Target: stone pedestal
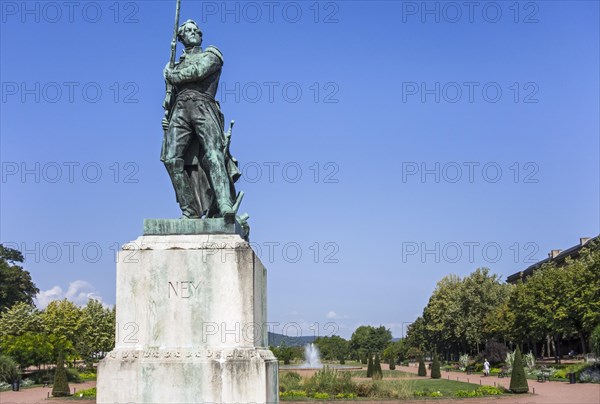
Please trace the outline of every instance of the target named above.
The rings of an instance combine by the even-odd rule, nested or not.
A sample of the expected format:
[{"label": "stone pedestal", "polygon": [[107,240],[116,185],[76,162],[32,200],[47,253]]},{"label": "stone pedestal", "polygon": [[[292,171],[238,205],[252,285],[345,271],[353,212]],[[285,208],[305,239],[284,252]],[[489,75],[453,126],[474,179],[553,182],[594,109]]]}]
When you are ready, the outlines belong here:
[{"label": "stone pedestal", "polygon": [[247,243],[237,234],[239,229],[234,228],[222,234],[146,235],[124,246],[118,255],[116,313],[117,330],[115,347],[98,366],[97,403],[145,403],[149,404],[188,403],[278,403],[278,363],[268,348],[266,318],[266,270]]}]

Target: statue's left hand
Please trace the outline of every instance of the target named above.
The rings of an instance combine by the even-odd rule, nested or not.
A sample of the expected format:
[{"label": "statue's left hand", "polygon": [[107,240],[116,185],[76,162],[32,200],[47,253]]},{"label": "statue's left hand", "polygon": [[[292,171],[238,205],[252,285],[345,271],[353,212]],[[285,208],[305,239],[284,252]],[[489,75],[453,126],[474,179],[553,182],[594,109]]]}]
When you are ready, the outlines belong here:
[{"label": "statue's left hand", "polygon": [[168,63],[163,70],[163,75],[164,77],[169,83],[174,84],[176,72],[172,69],[170,67]]},{"label": "statue's left hand", "polygon": [[163,131],[167,131],[169,128],[170,122],[167,118],[163,118],[161,123],[162,125]]}]

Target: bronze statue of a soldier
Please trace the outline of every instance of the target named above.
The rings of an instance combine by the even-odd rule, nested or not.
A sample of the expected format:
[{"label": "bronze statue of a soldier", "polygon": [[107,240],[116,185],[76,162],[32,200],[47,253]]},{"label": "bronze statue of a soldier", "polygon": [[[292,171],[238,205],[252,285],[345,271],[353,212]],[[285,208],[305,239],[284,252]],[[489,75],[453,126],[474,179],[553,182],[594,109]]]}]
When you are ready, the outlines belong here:
[{"label": "bronze statue of a soldier", "polygon": [[172,44],[172,60],[164,70],[164,77],[167,83],[167,96],[165,100],[165,117],[163,121],[164,137],[161,154],[161,160],[165,165],[170,177],[184,218],[223,217],[228,221],[234,220],[240,198],[236,201],[236,193],[234,184],[240,176],[236,161],[229,152],[231,129],[228,133],[224,133],[224,119],[219,103],[215,99],[224,58],[216,47],[210,46],[202,50],[202,32],[194,20],[188,20],[177,28],[177,39],[184,45],[185,49],[178,63],[174,63],[174,44]]}]

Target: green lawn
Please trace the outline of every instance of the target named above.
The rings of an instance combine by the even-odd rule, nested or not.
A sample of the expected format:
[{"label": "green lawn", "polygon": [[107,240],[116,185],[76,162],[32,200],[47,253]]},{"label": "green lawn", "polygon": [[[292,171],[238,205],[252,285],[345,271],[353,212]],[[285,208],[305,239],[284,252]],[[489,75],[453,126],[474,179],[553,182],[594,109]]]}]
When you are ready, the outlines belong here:
[{"label": "green lawn", "polygon": [[[395,370],[383,370],[383,378],[395,378],[414,377],[417,375],[407,372]],[[351,373],[352,377],[361,378],[367,378],[367,370],[348,370],[343,372]]]},{"label": "green lawn", "polygon": [[460,390],[466,390],[470,391],[478,389],[480,386],[476,384],[463,382],[444,379],[413,379],[414,385],[414,390],[417,391],[429,391],[427,392],[440,391],[445,397],[452,396],[456,392]]},{"label": "green lawn", "polygon": [[[345,361],[345,364],[341,366],[357,366],[362,367],[362,366],[366,367],[367,365],[368,364],[363,364],[359,361],[347,360],[349,361]],[[339,362],[331,362],[334,364],[339,364]]]}]

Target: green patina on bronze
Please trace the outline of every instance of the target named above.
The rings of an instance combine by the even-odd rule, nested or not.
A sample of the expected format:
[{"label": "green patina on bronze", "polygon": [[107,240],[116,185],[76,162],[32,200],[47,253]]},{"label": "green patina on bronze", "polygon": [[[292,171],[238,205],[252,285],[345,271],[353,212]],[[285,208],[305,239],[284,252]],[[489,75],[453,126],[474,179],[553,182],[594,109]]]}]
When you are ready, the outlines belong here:
[{"label": "green patina on bronze", "polygon": [[239,234],[242,238],[246,238],[246,231],[240,221],[236,220],[232,223],[228,223],[222,218],[207,218],[203,219],[144,219],[144,235],[187,235],[210,234]]},{"label": "green patina on bronze", "polygon": [[[202,33],[195,21],[189,19],[179,27],[179,1],[177,7],[174,37],[171,46],[171,59],[163,71],[167,89],[163,106],[166,112],[162,122],[164,135],[161,153],[161,160],[164,164],[170,177],[182,214],[182,219],[209,219],[222,218],[228,226],[237,223],[245,230],[245,239],[249,231],[247,221],[248,215],[235,216],[244,193],[236,193],[234,185],[241,175],[237,160],[231,155],[229,147],[231,140],[233,120],[228,131],[224,131],[224,117],[219,104],[215,99],[224,60],[220,50],[213,46],[202,49]],[[185,49],[178,62],[175,62],[176,39],[182,43]],[[202,228],[212,228],[208,224]]]}]

